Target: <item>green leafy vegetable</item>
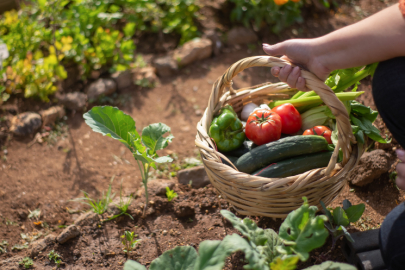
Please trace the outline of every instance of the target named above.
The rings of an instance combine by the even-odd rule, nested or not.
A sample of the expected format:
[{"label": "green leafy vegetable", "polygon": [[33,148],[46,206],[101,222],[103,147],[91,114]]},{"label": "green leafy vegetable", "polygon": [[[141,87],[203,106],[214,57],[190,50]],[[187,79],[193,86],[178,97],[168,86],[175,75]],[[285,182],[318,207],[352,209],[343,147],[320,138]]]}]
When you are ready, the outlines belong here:
[{"label": "green leafy vegetable", "polygon": [[343,263],[334,262],[330,261],[326,261],[319,265],[315,265],[304,269],[305,270],[357,270],[357,268],[351,265]]},{"label": "green leafy vegetable", "polygon": [[148,204],[148,194],[147,185],[149,173],[151,167],[156,169],[156,163],[161,163],[170,162],[173,160],[169,156],[159,157],[156,151],[165,148],[174,137],[170,135],[163,137],[164,134],[170,132],[170,128],[164,124],[160,123],[156,124],[152,124],[144,128],[141,138],[136,129],[135,122],[132,117],[124,113],[117,108],[109,106],[104,106],[102,107],[94,107],[88,112],[84,114],[85,122],[96,132],[120,141],[128,148],[129,148],[138,164],[142,176],[142,180],[145,190],[146,203],[144,210],[144,215]]}]

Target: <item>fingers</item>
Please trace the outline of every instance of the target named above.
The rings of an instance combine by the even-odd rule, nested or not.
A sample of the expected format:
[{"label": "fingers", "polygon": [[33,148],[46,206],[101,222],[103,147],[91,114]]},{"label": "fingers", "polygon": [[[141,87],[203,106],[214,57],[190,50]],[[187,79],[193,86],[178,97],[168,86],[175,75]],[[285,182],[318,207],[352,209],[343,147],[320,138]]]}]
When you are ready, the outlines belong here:
[{"label": "fingers", "polygon": [[276,45],[263,44],[263,49],[265,53],[271,56],[284,55],[286,49],[285,42],[280,42],[282,43],[274,44]]},{"label": "fingers", "polygon": [[396,152],[398,159],[402,161],[403,162],[398,163],[396,167],[397,174],[396,183],[399,189],[405,190],[405,151],[403,150],[399,150],[399,148]]},{"label": "fingers", "polygon": [[397,174],[396,183],[396,184],[400,189],[405,190],[405,163],[398,163],[396,167]]},{"label": "fingers", "polygon": [[273,67],[271,70],[271,74],[276,77],[277,77],[283,82],[287,83],[291,88],[295,88],[301,91],[307,91],[305,79],[301,77],[301,72],[299,67],[293,67],[289,65],[287,65],[282,68],[278,67]]}]

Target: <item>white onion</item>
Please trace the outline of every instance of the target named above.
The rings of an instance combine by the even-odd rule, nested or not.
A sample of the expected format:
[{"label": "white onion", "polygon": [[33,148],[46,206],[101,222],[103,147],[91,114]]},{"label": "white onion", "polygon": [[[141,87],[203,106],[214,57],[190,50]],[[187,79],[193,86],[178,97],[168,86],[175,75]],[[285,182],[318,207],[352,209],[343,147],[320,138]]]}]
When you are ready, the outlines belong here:
[{"label": "white onion", "polygon": [[241,115],[241,120],[246,121],[251,113],[255,110],[254,109],[258,108],[258,105],[257,105],[253,103],[249,103],[245,105],[242,110]]}]

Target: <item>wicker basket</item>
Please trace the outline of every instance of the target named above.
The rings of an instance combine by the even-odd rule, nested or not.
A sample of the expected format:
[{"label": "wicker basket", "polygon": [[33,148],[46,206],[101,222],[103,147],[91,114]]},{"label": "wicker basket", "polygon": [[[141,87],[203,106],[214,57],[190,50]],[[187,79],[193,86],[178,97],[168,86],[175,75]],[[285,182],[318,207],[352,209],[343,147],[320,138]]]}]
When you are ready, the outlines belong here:
[{"label": "wicker basket", "polygon": [[[232,89],[232,79],[240,72],[247,68],[260,66],[267,67],[282,67],[289,63],[276,57],[264,56],[256,56],[243,59],[233,64],[214,84],[207,108],[197,126],[196,145],[199,149],[205,169],[212,184],[218,191],[222,197],[228,201],[240,214],[284,218],[292,211],[302,205],[302,197],[306,196],[311,205],[319,205],[320,199],[327,205],[333,201],[342,190],[346,183],[347,176],[356,165],[363,152],[363,146],[356,143],[351,127],[348,114],[345,107],[330,88],[309,71],[301,70],[302,77],[306,79],[307,88],[314,90],[331,110],[336,117],[339,138],[337,146],[327,167],[311,170],[299,175],[283,178],[267,178],[250,175],[222,163],[221,158],[228,160],[224,155],[217,151],[208,134],[209,128],[214,115],[226,104],[232,105],[238,114],[241,110],[243,105],[252,102],[262,103],[296,91],[283,83],[266,83],[252,87],[236,90]],[[343,163],[336,163],[339,147],[343,153]]]}]

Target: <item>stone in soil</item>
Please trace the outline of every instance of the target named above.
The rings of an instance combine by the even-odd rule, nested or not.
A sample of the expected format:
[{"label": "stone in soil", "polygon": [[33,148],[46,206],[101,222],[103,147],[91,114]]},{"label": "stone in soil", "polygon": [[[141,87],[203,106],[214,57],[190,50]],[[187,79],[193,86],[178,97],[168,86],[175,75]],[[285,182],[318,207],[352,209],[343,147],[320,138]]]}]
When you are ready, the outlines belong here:
[{"label": "stone in soil", "polygon": [[215,56],[219,55],[220,53],[221,47],[222,49],[223,45],[220,35],[214,30],[207,30],[204,34],[204,36],[203,37],[208,39],[211,40],[212,44],[212,51]]},{"label": "stone in soil", "polygon": [[152,67],[143,67],[145,68],[136,69],[134,73],[135,81],[138,82],[146,81],[149,86],[155,86],[158,81],[158,79],[155,73],[156,73],[156,68]]},{"label": "stone in soil", "polygon": [[[153,194],[157,196],[165,196],[166,194],[166,187],[168,187],[172,190],[175,185],[175,182],[171,180],[169,180],[156,179],[148,182],[148,190],[149,194]],[[144,188],[143,187],[137,192],[137,196],[143,196],[144,192]]]},{"label": "stone in soil", "polygon": [[229,45],[244,44],[255,43],[258,39],[257,35],[250,29],[243,27],[233,27],[227,34],[227,44]]},{"label": "stone in soil", "polygon": [[17,212],[19,219],[23,221],[27,219],[28,215],[27,211],[22,209],[18,210]]},{"label": "stone in soil", "polygon": [[11,124],[10,131],[14,134],[20,136],[24,136],[32,134],[40,128],[42,124],[41,116],[39,114],[31,112],[25,112],[15,116],[11,119]]},{"label": "stone in soil", "polygon": [[84,213],[77,218],[74,223],[75,225],[80,226],[90,226],[97,223],[100,219],[98,214],[94,212],[90,211],[85,213]]},{"label": "stone in soil", "polygon": [[117,88],[118,90],[122,90],[127,88],[133,85],[133,77],[131,71],[132,70],[126,70],[124,71],[118,71],[112,74],[111,77],[116,82]]},{"label": "stone in soil", "polygon": [[55,120],[62,119],[65,115],[65,111],[63,107],[61,106],[54,106],[46,110],[40,112],[41,118],[42,116],[42,124],[43,126],[52,125],[57,121]]},{"label": "stone in soil", "polygon": [[0,269],[3,270],[17,270],[21,269],[19,266],[19,262],[23,260],[23,257],[21,256],[15,256],[8,259],[6,259],[2,261],[0,261]]},{"label": "stone in soil", "polygon": [[72,239],[80,235],[80,232],[77,226],[75,225],[70,225],[61,232],[58,236],[56,240],[61,244],[65,243],[71,239]]},{"label": "stone in soil", "polygon": [[101,78],[95,81],[96,82],[91,83],[87,90],[87,95],[90,100],[94,100],[101,96],[107,96],[113,94],[117,89],[117,84],[114,80],[110,79],[107,79]]},{"label": "stone in soil", "polygon": [[174,52],[173,59],[177,62],[179,66],[185,66],[197,61],[205,59],[211,56],[212,52],[212,40],[205,38],[197,38],[187,42],[184,44]]},{"label": "stone in soil", "polygon": [[177,175],[179,183],[186,185],[187,185],[191,182],[191,186],[194,188],[199,188],[204,187],[209,184],[210,184],[210,181],[206,172],[204,168],[204,166],[198,166],[193,168],[182,170],[180,170]]},{"label": "stone in soil", "polygon": [[66,107],[68,109],[78,111],[82,110],[85,105],[86,105],[87,101],[87,95],[83,93],[79,92],[71,92],[73,93],[69,93],[62,95],[58,95],[57,97],[60,103]]},{"label": "stone in soil", "polygon": [[349,177],[349,182],[354,185],[359,186],[363,186],[369,184],[379,177],[384,173],[388,172],[394,160],[393,156],[385,152],[384,150],[379,149],[370,152],[366,152],[361,158],[357,166],[353,170],[353,171]]},{"label": "stone in soil", "polygon": [[175,207],[175,215],[180,218],[191,216],[192,216],[195,214],[195,210],[192,204],[192,202],[185,201],[181,201],[181,202],[176,204]]},{"label": "stone in soil", "polygon": [[36,256],[41,252],[43,251],[49,246],[54,243],[56,239],[56,235],[52,234],[48,235],[43,239],[38,240],[31,243],[31,248],[28,253],[29,253],[31,258],[35,257]]},{"label": "stone in soil", "polygon": [[172,75],[176,74],[178,70],[178,66],[176,61],[170,56],[163,56],[165,57],[160,57],[154,60],[153,64],[156,69],[157,74],[162,77],[172,76]]}]

